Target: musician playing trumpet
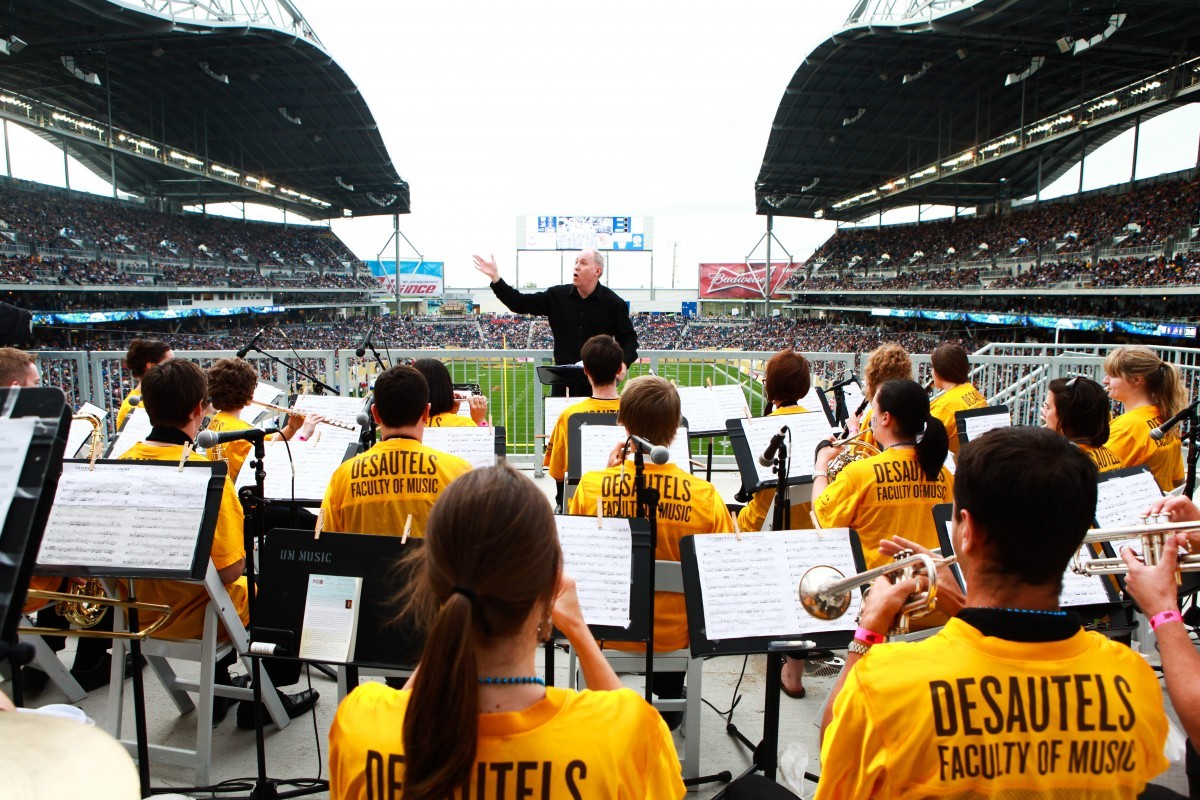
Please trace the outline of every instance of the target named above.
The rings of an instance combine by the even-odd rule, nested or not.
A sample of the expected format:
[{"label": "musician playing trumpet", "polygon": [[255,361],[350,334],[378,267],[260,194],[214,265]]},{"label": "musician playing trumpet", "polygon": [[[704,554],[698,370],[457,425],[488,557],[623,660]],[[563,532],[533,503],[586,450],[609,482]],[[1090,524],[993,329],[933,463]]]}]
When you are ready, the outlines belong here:
[{"label": "musician playing trumpet", "polygon": [[[217,432],[243,430],[254,427],[239,416],[242,410],[252,402],[258,380],[258,376],[253,366],[245,360],[224,358],[218,361],[207,370],[210,401],[215,413],[208,423],[208,428]],[[250,441],[244,440],[224,443],[216,447],[215,457],[228,463],[230,479],[236,483],[240,468],[254,447]],[[323,417],[315,414],[301,415],[289,412],[286,425],[278,434],[272,435],[268,438],[290,440],[298,435],[300,442],[309,438]]]},{"label": "musician playing trumpet", "polygon": [[1101,798],[1134,797],[1168,765],[1163,753],[1168,726],[1155,674],[1138,654],[1096,632],[1083,631],[1079,616],[1058,608],[1063,573],[1093,519],[1098,471],[1092,461],[1063,437],[1045,428],[1015,427],[994,430],[962,446],[955,480],[952,541],[967,584],[966,605],[938,634],[919,642],[884,644],[882,633],[924,579],[876,580],[863,606],[858,628],[836,688],[822,744],[822,772],[816,797],[1044,797]]}]

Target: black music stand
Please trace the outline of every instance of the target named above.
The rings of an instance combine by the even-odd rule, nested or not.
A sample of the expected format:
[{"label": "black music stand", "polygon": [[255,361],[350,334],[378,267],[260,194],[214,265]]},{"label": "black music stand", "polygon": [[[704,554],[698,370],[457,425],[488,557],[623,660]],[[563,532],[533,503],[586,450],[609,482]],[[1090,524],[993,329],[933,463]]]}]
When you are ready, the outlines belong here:
[{"label": "black music stand", "polygon": [[572,414],[567,420],[568,463],[562,500],[564,512],[574,487],[578,485],[583,473],[582,450],[581,440],[583,427],[597,425],[613,427],[617,426],[617,414],[609,412],[588,412]]},{"label": "black music stand", "polygon": [[1007,406],[1003,405],[987,406],[981,408],[961,410],[955,412],[956,427],[961,444],[971,440],[969,425],[971,420],[1003,417],[1006,425],[995,425],[998,420],[992,419],[987,420],[992,423],[992,427],[1006,427],[1011,426],[1011,415]]},{"label": "black music stand", "polygon": [[[861,391],[861,385],[856,375],[851,375],[849,378],[835,383],[827,389],[815,389],[822,407],[831,427],[841,428],[844,435],[848,433],[848,422],[850,415],[846,402],[845,386],[858,385]],[[835,397],[832,406],[829,399],[830,393]]]},{"label": "black music stand", "polygon": [[0,530],[0,661],[8,661],[11,666],[14,704],[23,705],[20,668],[34,659],[33,647],[19,643],[18,630],[28,587],[62,469],[62,460],[72,414],[62,391],[54,388],[0,388],[0,409],[7,409],[7,418],[35,418],[33,435],[20,470],[16,490]]},{"label": "black music stand", "polygon": [[[811,486],[812,474],[790,474],[785,464],[782,485],[778,476],[780,471],[779,458],[775,459],[772,470],[777,477],[760,481],[757,461],[759,454],[752,452],[740,419],[731,419],[727,422],[730,441],[742,480],[742,487],[734,498],[742,502],[748,502],[759,490],[770,489],[776,491],[776,506],[772,518],[773,529],[782,530],[787,527],[789,516],[778,516],[781,510],[790,510],[792,492],[797,490],[793,487]],[[781,428],[788,427],[796,415],[756,418],[772,420],[772,425]],[[780,509],[780,497],[785,499],[786,509]]]},{"label": "black music stand", "polygon": [[[682,570],[685,592],[691,652],[693,657],[766,654],[767,658],[763,734],[762,740],[756,745],[742,734],[731,722],[726,730],[752,751],[752,764],[742,775],[760,771],[770,780],[775,780],[777,765],[779,714],[781,686],[780,672],[785,654],[799,650],[844,649],[853,638],[853,621],[845,630],[809,632],[798,622],[795,630],[781,631],[776,635],[715,639],[709,638],[704,606],[705,587],[701,581],[696,549],[696,537],[686,537],[680,541]],[[862,555],[857,536],[851,530],[849,538],[856,562]],[[805,772],[805,777],[815,782],[818,777]],[[748,587],[747,592],[761,591],[761,587]]]},{"label": "black music stand", "polygon": [[551,394],[557,396],[577,396],[582,399],[591,395],[591,386],[582,366],[572,365],[540,365],[535,368],[538,379],[542,385],[551,387]]}]

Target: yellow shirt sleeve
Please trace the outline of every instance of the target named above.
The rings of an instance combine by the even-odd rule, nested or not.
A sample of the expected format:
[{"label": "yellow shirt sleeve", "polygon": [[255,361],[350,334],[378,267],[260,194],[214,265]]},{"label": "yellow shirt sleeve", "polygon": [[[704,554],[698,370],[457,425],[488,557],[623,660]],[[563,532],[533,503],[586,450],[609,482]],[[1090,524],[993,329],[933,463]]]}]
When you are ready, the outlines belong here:
[{"label": "yellow shirt sleeve", "polygon": [[828,483],[823,491],[812,503],[813,509],[822,527],[829,528],[850,527],[864,488],[852,470],[844,468],[835,481]]},{"label": "yellow shirt sleeve", "polygon": [[546,455],[546,464],[549,473],[554,480],[559,481],[564,480],[568,465],[567,440],[567,421],[570,415],[564,412],[557,419],[550,438]]},{"label": "yellow shirt sleeve", "polygon": [[821,749],[821,774],[814,800],[832,800],[836,798],[863,798],[891,796],[887,783],[887,748],[877,737],[878,726],[872,722],[868,701],[857,678],[856,669],[852,668],[835,700],[832,721],[825,733]]}]

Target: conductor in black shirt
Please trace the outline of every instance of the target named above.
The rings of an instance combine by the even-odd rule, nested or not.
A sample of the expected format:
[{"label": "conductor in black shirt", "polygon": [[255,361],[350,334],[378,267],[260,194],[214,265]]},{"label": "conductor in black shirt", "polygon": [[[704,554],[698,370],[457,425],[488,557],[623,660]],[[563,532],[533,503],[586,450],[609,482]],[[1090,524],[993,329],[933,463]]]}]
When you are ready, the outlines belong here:
[{"label": "conductor in black shirt", "polygon": [[[478,255],[474,256],[475,267],[490,279],[493,292],[504,305],[515,313],[547,316],[554,338],[554,363],[560,365],[578,363],[581,359],[581,347],[590,337],[601,334],[611,334],[623,348],[626,367],[637,359],[637,336],[630,319],[626,302],[614,292],[599,282],[604,270],[604,256],[596,250],[582,250],[575,261],[572,284],[555,286],[540,292],[525,294],[512,287],[501,278],[494,258],[488,259]],[[590,396],[590,385],[584,379],[580,385],[570,387],[571,396]],[[565,388],[556,386],[552,390],[553,395],[565,395]]]}]

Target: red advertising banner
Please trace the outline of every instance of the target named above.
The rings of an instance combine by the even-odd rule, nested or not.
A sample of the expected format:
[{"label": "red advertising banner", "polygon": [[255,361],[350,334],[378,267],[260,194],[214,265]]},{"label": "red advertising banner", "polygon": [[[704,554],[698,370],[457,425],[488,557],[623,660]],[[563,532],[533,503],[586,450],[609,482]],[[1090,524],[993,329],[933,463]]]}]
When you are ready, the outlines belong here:
[{"label": "red advertising banner", "polygon": [[[699,268],[699,295],[701,299],[715,300],[728,299],[744,299],[763,300],[767,292],[766,262],[736,263],[700,263]],[[780,293],[780,288],[801,265],[797,263],[773,262],[770,277],[772,299],[784,299],[785,295]]]}]

